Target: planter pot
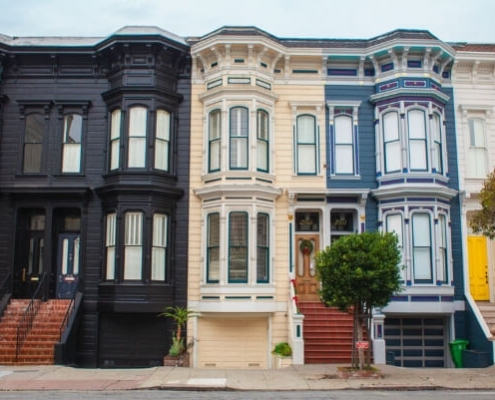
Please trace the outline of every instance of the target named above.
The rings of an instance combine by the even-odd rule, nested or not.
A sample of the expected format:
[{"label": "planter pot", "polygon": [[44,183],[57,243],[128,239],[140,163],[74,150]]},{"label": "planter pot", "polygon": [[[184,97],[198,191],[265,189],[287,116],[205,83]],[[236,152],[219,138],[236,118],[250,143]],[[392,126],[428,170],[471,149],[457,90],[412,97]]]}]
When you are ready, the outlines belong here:
[{"label": "planter pot", "polygon": [[275,365],[276,369],[289,367],[293,365],[293,360],[291,356],[285,357],[280,356],[276,356]]},{"label": "planter pot", "polygon": [[186,352],[178,356],[173,356],[169,355],[165,356],[163,360],[163,364],[164,366],[177,367],[189,367],[189,354],[190,353]]}]

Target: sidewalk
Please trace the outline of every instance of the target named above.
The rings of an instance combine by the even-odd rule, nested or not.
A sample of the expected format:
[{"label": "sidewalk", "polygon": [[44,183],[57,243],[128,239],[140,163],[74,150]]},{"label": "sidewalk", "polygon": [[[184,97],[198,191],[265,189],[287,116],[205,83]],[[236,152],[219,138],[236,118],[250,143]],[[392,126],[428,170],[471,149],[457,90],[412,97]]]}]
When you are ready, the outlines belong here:
[{"label": "sidewalk", "polygon": [[11,390],[82,390],[87,391],[144,389],[183,390],[261,390],[265,391],[276,390],[333,390],[356,389],[395,390],[425,390],[444,389],[495,390],[495,366],[482,369],[438,369],[404,368],[385,365],[379,366],[384,378],[354,378],[344,379],[337,376],[337,365],[311,365],[294,366],[276,370],[232,370],[159,367],[136,369],[86,369],[61,366],[0,366],[0,391]]}]

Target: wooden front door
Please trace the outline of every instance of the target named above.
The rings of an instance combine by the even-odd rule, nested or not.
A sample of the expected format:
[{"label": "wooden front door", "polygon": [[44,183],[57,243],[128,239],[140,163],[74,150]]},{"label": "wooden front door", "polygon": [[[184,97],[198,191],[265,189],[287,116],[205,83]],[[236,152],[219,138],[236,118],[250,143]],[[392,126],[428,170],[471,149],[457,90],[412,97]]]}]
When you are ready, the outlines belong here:
[{"label": "wooden front door", "polygon": [[63,233],[59,235],[58,248],[58,268],[57,291],[57,298],[66,299],[71,299],[77,286],[77,282],[79,277],[80,261],[80,237],[79,233]]},{"label": "wooden front door", "polygon": [[[319,290],[319,283],[316,278],[316,272],[314,256],[319,249],[319,235],[315,234],[313,235],[300,235],[296,236],[296,249],[295,253],[296,257],[296,286],[297,296],[299,301],[319,301],[318,288]],[[304,243],[312,243],[308,246],[304,247]]]},{"label": "wooden front door", "polygon": [[490,299],[488,271],[487,246],[486,236],[468,236],[468,260],[469,268],[470,290],[474,300],[485,301]]}]

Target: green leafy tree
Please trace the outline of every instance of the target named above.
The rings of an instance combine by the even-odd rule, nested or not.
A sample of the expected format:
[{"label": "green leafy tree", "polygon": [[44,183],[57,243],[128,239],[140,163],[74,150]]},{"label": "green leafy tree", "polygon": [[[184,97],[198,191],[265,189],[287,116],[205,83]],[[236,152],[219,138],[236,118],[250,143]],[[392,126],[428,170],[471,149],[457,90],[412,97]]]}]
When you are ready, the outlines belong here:
[{"label": "green leafy tree", "polygon": [[[317,253],[315,260],[318,277],[321,282],[320,296],[326,305],[336,307],[341,311],[353,313],[354,323],[354,350],[356,341],[363,341],[364,335],[363,326],[367,326],[369,333],[372,309],[384,307],[388,304],[392,295],[400,291],[400,271],[399,264],[401,260],[397,237],[394,233],[365,232],[341,237],[330,246]],[[353,350],[352,367],[361,369],[365,368],[365,353],[362,348],[357,351]],[[366,367],[370,367],[370,337],[368,333],[368,350],[366,354]]]},{"label": "green leafy tree", "polygon": [[474,233],[479,233],[491,239],[495,239],[495,172],[492,172],[487,178],[479,195],[481,209],[474,212],[470,222],[470,225]]}]

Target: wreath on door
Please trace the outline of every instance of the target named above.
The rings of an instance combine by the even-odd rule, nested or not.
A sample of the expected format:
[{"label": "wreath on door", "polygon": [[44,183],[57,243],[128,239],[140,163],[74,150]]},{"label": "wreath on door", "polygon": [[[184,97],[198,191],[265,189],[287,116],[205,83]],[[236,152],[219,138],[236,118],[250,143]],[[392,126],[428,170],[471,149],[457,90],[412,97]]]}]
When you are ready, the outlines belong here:
[{"label": "wreath on door", "polygon": [[314,247],[312,241],[305,239],[301,241],[300,245],[300,249],[303,254],[309,254],[313,251]]}]

